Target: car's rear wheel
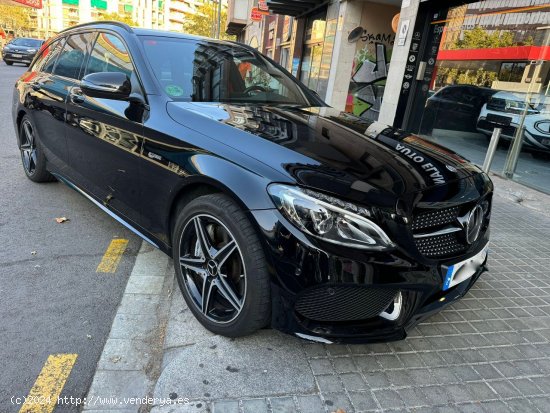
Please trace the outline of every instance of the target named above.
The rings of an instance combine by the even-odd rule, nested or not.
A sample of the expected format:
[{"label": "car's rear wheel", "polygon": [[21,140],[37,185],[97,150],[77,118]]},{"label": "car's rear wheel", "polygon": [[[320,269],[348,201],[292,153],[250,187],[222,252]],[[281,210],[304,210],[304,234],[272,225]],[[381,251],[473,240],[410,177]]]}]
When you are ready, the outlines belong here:
[{"label": "car's rear wheel", "polygon": [[18,142],[24,171],[27,177],[31,180],[38,183],[55,181],[55,177],[48,172],[46,168],[46,159],[39,141],[36,130],[29,117],[26,115],[22,118],[19,130]]},{"label": "car's rear wheel", "polygon": [[179,212],[173,231],[173,253],[177,280],[189,308],[205,328],[217,334],[232,337],[247,335],[265,326],[269,321],[271,304],[270,285],[264,252],[255,229],[241,208],[228,196],[221,194],[212,194],[199,197],[188,204]]}]

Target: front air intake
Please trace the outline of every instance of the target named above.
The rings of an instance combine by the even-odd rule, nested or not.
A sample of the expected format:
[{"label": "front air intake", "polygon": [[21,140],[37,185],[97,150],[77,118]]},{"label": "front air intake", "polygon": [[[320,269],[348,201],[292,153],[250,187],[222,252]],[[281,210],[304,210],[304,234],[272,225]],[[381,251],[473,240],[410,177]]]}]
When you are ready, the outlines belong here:
[{"label": "front air intake", "polygon": [[295,309],[298,314],[313,321],[326,322],[356,321],[369,319],[377,316],[385,310],[393,301],[398,291],[397,289],[387,288],[378,288],[350,285],[326,285],[309,289],[303,292],[299,297],[296,304]]}]

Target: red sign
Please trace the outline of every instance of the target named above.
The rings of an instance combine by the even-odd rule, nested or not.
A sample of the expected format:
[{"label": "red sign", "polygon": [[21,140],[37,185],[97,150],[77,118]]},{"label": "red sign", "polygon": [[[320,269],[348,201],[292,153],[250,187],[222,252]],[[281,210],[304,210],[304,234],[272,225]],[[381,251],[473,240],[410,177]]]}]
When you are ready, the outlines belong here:
[{"label": "red sign", "polygon": [[259,0],[258,3],[258,9],[264,11],[268,11],[268,9],[267,0]]},{"label": "red sign", "polygon": [[261,21],[264,15],[269,15],[269,12],[264,11],[259,9],[256,7],[255,7],[251,9],[251,20],[254,21]]},{"label": "red sign", "polygon": [[15,2],[23,5],[26,6],[38,9],[41,9],[42,7],[42,0],[12,0]]}]

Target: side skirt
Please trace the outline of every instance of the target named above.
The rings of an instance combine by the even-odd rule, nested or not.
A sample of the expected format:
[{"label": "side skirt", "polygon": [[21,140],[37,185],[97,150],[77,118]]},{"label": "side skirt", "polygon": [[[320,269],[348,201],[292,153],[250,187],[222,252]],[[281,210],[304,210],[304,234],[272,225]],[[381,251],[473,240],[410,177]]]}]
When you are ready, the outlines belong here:
[{"label": "side skirt", "polygon": [[159,245],[146,236],[141,232],[118,215],[95,199],[70,181],[56,173],[51,172],[58,180],[62,182],[69,187],[73,189],[85,197],[92,202],[98,207],[124,226],[144,240],[153,246],[158,249],[162,249]]}]

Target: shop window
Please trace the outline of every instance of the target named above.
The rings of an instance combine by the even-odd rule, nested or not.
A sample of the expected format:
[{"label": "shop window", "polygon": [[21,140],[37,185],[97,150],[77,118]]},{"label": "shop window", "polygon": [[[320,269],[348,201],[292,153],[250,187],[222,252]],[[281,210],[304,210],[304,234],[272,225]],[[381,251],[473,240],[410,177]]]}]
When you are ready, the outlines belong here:
[{"label": "shop window", "polygon": [[[500,131],[499,145],[494,148],[492,171],[550,193],[550,106],[548,93],[550,61],[544,52],[550,45],[550,29],[543,23],[546,11],[524,9],[527,2],[515,0],[486,0],[464,4],[445,10],[442,2],[423,2],[427,9],[433,3],[434,9],[429,10],[429,16],[436,16],[427,29],[419,32],[426,46],[411,66],[413,83],[406,83],[409,88],[402,91],[401,109],[395,117],[406,115],[407,119],[400,126],[412,132],[418,132],[428,139],[452,150],[480,166],[484,163],[491,138],[496,128]],[[414,76],[419,67],[418,61],[427,62],[426,75],[421,81],[414,81]],[[416,54],[411,45],[409,56]],[[440,4],[443,10],[434,10]]]},{"label": "shop window", "polygon": [[523,75],[527,66],[527,62],[503,62],[501,65],[498,77],[498,81],[511,82],[522,82]]},{"label": "shop window", "polygon": [[281,49],[280,62],[281,66],[288,70],[289,69],[290,49],[289,47],[285,47]]},{"label": "shop window", "polygon": [[322,11],[308,18],[306,25],[305,36],[305,41],[310,42],[323,41],[325,32],[326,24],[326,10]]}]

